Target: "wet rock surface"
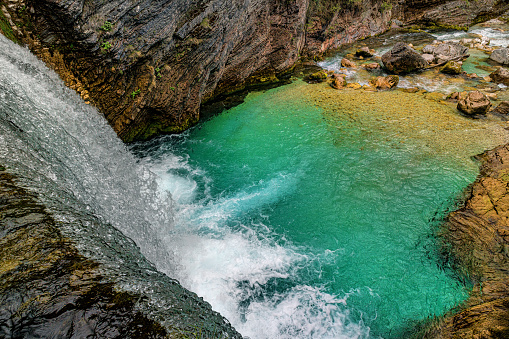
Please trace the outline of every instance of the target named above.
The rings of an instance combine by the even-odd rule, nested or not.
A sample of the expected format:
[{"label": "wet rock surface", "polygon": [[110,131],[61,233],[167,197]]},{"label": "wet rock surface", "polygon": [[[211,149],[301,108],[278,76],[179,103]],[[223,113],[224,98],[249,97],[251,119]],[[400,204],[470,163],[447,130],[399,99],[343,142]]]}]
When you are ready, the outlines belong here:
[{"label": "wet rock surface", "polygon": [[56,221],[37,200],[37,196],[17,186],[15,179],[0,165],[0,338],[187,338],[198,332],[207,337],[241,338],[220,315],[212,311],[209,305],[167,278],[172,290],[177,291],[172,302],[176,316],[168,325],[168,319],[153,320],[139,310],[139,303],[148,297],[140,294],[124,292],[102,273],[101,264],[80,255],[72,240],[64,237],[59,229],[63,222]]},{"label": "wet rock surface", "polygon": [[447,244],[446,252],[452,254],[452,259],[459,270],[475,284],[470,298],[459,312],[449,317],[434,331],[427,337],[440,338],[509,338],[509,145],[505,145],[486,152],[480,156],[482,163],[480,175],[470,189],[468,197],[463,208],[449,215],[442,236]]},{"label": "wet rock surface", "polygon": [[489,76],[493,82],[497,83],[501,83],[507,86],[509,86],[509,70],[508,70],[505,68],[501,67],[489,75]]}]

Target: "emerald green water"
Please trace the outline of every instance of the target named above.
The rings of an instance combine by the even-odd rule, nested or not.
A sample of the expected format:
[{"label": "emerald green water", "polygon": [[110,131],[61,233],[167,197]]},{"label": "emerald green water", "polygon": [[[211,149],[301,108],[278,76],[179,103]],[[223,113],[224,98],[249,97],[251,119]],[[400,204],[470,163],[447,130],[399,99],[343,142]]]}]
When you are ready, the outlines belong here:
[{"label": "emerald green water", "polygon": [[[177,205],[175,247],[182,263],[181,282],[211,303],[213,307],[227,317],[242,334],[254,338],[397,338],[418,321],[441,315],[467,298],[469,288],[455,279],[452,272],[442,269],[436,254],[433,233],[439,219],[451,208],[464,188],[476,178],[478,166],[461,152],[453,154],[455,148],[434,152],[423,146],[419,135],[401,140],[392,132],[358,119],[345,119],[339,106],[334,117],[322,107],[310,104],[307,92],[311,85],[297,82],[291,85],[249,95],[244,103],[210,119],[184,136],[163,138],[140,147],[145,160],[160,177],[163,184],[172,193]],[[377,115],[367,106],[362,107],[368,114]]]}]

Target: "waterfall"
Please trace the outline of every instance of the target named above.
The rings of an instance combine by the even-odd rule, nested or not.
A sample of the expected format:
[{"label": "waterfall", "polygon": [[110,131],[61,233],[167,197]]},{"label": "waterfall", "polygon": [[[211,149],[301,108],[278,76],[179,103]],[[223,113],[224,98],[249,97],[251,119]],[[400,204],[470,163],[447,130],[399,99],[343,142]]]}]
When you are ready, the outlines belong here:
[{"label": "waterfall", "polygon": [[[85,104],[74,92],[64,86],[60,78],[27,50],[0,36],[0,164],[17,177],[17,184],[35,193],[60,225],[62,234],[71,239],[81,254],[100,263],[101,274],[109,281],[125,291],[143,295],[137,307],[164,325],[183,328],[223,326],[229,327],[223,318],[209,308],[200,306],[188,312],[190,305],[204,305],[203,300],[183,289],[170,275],[178,268],[169,247],[161,245],[161,234],[167,234],[173,227],[173,203],[170,195],[163,190],[159,190],[153,174],[137,161],[115,134],[102,115],[94,108]],[[186,311],[175,312],[175,308]]]}]

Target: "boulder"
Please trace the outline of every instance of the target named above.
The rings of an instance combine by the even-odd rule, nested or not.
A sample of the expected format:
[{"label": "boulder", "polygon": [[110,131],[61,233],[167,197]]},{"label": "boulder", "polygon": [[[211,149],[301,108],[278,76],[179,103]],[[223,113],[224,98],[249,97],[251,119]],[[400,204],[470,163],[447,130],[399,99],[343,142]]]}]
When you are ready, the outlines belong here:
[{"label": "boulder", "polygon": [[425,61],[426,60],[429,64],[433,63],[435,58],[433,54],[426,54],[426,53],[421,55]]},{"label": "boulder", "polygon": [[342,67],[351,68],[356,68],[356,64],[349,60],[350,59],[344,58],[341,61],[341,65]]},{"label": "boulder", "polygon": [[509,64],[509,48],[501,48],[493,51],[489,58],[494,61],[501,64],[505,65]]},{"label": "boulder", "polygon": [[456,59],[465,58],[469,56],[468,51],[468,47],[463,46],[459,43],[451,42],[446,42],[435,45],[425,45],[422,51],[425,54],[431,54],[435,57],[434,62],[437,63],[445,62],[449,60]]},{"label": "boulder", "polygon": [[326,80],[327,78],[327,73],[324,71],[322,70],[308,75],[306,80],[312,82],[322,82]]},{"label": "boulder", "polygon": [[330,85],[334,88],[337,89],[343,89],[347,84],[345,77],[347,75],[342,74],[338,74],[336,73],[332,75],[332,81]]},{"label": "boulder", "polygon": [[457,109],[466,114],[469,115],[486,114],[491,107],[491,103],[488,97],[483,93],[479,91],[473,91],[469,92],[465,98],[458,101]]},{"label": "boulder", "polygon": [[369,47],[363,47],[359,49],[358,49],[355,54],[356,57],[368,58],[372,57],[375,53],[376,52],[372,49],[367,48]]},{"label": "boulder", "polygon": [[447,74],[452,74],[454,75],[461,74],[462,70],[462,66],[461,63],[454,61],[448,61],[440,70],[441,72]]},{"label": "boulder", "polygon": [[502,101],[494,110],[493,112],[500,114],[507,115],[509,114],[509,101]]},{"label": "boulder", "polygon": [[493,82],[497,83],[501,83],[507,86],[509,86],[509,70],[506,69],[501,67],[489,75],[489,77]]},{"label": "boulder", "polygon": [[380,69],[380,64],[379,64],[375,62],[373,63],[371,63],[362,65],[365,69],[369,71],[370,70],[375,70]]},{"label": "boulder", "polygon": [[385,67],[391,72],[398,74],[408,73],[414,71],[425,68],[429,65],[427,61],[418,53],[413,49],[404,43],[399,42],[389,51],[382,56],[382,61]]},{"label": "boulder", "polygon": [[370,80],[370,85],[375,88],[378,89],[388,89],[396,87],[399,82],[399,76],[395,75],[389,75],[384,77],[382,76],[377,77]]}]

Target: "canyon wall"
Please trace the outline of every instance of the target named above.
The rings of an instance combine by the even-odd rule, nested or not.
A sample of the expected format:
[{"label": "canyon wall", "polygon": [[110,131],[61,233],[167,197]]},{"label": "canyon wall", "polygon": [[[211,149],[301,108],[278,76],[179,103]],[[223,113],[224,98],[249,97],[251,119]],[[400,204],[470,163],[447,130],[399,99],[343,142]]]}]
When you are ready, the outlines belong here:
[{"label": "canyon wall", "polygon": [[[419,0],[396,2],[373,0],[172,0],[115,0],[106,2],[97,0],[1,0],[0,26],[4,34],[29,46],[31,50],[55,69],[69,86],[79,92],[84,100],[98,107],[122,140],[126,142],[146,139],[162,133],[176,133],[187,129],[199,120],[201,104],[223,95],[254,85],[278,82],[302,56],[313,57],[344,44],[386,31],[394,19],[411,24],[423,24],[431,22],[467,25],[480,18],[495,15],[509,8],[508,3],[489,0],[479,0],[473,5],[462,0],[453,2]],[[469,16],[460,16],[454,11],[443,10],[457,3],[468,9]]]}]

